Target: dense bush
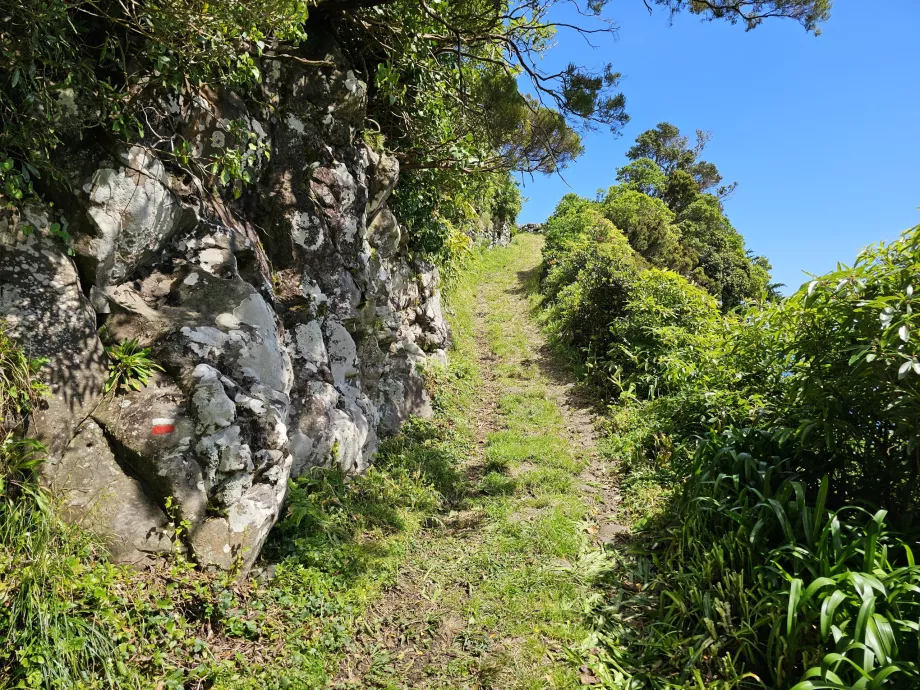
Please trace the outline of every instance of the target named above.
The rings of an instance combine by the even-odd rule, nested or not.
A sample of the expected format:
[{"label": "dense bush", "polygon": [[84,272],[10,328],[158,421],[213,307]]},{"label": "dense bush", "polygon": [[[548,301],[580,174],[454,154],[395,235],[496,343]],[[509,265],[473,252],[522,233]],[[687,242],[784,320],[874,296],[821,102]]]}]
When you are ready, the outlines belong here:
[{"label": "dense bush", "polygon": [[550,301],[548,317],[551,329],[563,345],[573,348],[579,353],[593,381],[615,396],[626,395],[632,398],[651,399],[694,378],[696,367],[712,346],[712,338],[725,327],[714,299],[681,276],[670,271],[647,267],[643,258],[634,251],[624,235],[606,218],[597,205],[569,194],[546,224],[546,273],[542,286]]},{"label": "dense bush", "polygon": [[[674,125],[663,123],[655,129],[640,134],[635,145],[627,155],[633,160],[616,171],[617,183],[595,201],[565,197],[554,216],[564,216],[573,208],[593,208],[624,234],[632,248],[647,262],[656,267],[675,271],[715,297],[725,313],[744,303],[775,297],[775,285],[770,284],[770,264],[762,257],[751,256],[740,233],[733,227],[724,212],[721,200],[735,189],[735,184],[718,186],[722,178],[714,164],[698,159],[710,135],[697,132],[698,142],[693,147]],[[553,248],[547,258],[551,261]]]},{"label": "dense bush", "polygon": [[[615,687],[693,687],[848,688],[912,687],[919,682],[920,570],[914,564],[920,450],[918,446],[920,369],[912,295],[920,274],[920,227],[905,234],[898,242],[865,250],[854,264],[813,280],[787,300],[762,303],[723,315],[711,297],[676,273],[647,265],[596,202],[567,196],[547,224],[544,289],[549,327],[611,403],[609,453],[620,462],[628,502],[642,499],[659,510],[640,525],[634,550],[609,572],[613,598],[597,611],[609,682]],[[667,503],[629,494],[645,490],[653,474]],[[631,176],[634,182],[650,170],[646,165]]]},{"label": "dense bush", "polygon": [[629,687],[703,687],[702,682],[728,681],[716,687],[754,686],[795,689],[913,687],[920,681],[918,622],[920,615],[920,568],[914,564],[917,547],[889,530],[885,510],[868,511],[858,506],[828,507],[829,482],[808,483],[796,470],[799,451],[786,435],[749,429],[712,435],[698,450],[688,482],[666,527],[656,530],[654,547],[615,573],[639,588],[638,594],[621,587],[621,580],[615,578],[616,598],[598,611],[609,667],[630,678]]}]

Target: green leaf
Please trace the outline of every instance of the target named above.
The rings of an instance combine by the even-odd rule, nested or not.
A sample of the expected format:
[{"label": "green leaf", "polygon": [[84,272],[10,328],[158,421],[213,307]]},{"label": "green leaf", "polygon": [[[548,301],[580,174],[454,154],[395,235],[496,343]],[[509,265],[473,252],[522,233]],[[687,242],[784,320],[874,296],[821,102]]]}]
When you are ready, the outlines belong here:
[{"label": "green leaf", "polygon": [[820,630],[822,639],[826,641],[830,633],[831,625],[833,624],[834,616],[836,610],[840,604],[847,600],[846,594],[839,590],[835,590],[832,594],[823,601],[821,609],[820,620]]},{"label": "green leaf", "polygon": [[786,632],[787,638],[793,634],[795,615],[801,596],[803,583],[801,579],[794,578],[791,583],[787,609]]}]

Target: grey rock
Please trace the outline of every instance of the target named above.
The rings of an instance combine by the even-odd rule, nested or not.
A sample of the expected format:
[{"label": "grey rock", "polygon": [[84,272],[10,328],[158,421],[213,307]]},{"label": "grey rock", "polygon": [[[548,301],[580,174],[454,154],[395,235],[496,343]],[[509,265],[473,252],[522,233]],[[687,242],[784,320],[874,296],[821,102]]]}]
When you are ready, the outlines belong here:
[{"label": "grey rock", "polygon": [[195,436],[195,422],[186,411],[186,399],[182,391],[164,377],[157,376],[142,390],[108,398],[93,411],[93,419],[103,428],[110,439],[117,455],[157,498],[163,506],[168,499],[174,502],[180,518],[194,524],[202,521],[206,513],[208,501],[202,470],[192,453],[192,446]]},{"label": "grey rock", "polygon": [[[48,447],[52,460],[46,469],[53,467],[53,461],[67,445],[79,425],[89,414],[101,395],[108,369],[104,349],[96,333],[96,315],[82,292],[76,268],[62,247],[49,235],[50,217],[46,209],[28,208],[19,223],[9,214],[0,214],[0,314],[6,334],[19,344],[30,357],[47,359],[40,374],[50,387],[51,396],[46,399],[44,407],[33,416],[29,432]],[[25,224],[33,229],[26,235]]]},{"label": "grey rock", "polygon": [[[76,240],[77,264],[46,233],[8,247],[0,264],[0,313],[10,315],[20,341],[55,356],[54,369],[64,374],[54,398],[56,465],[68,470],[61,491],[73,505],[72,520],[89,513],[108,517],[92,526],[111,535],[113,552],[127,560],[148,558],[161,544],[138,536],[162,519],[166,505],[190,525],[186,537],[191,557],[204,567],[250,569],[282,507],[288,480],[314,466],[336,467],[349,474],[367,469],[384,435],[394,433],[411,416],[432,414],[423,371],[443,359],[449,336],[440,301],[438,272],[432,265],[411,260],[398,221],[386,204],[399,179],[399,162],[360,143],[368,92],[335,43],[320,34],[300,52],[312,65],[295,60],[264,60],[266,108],[219,89],[159,103],[163,130],[182,132],[205,157],[233,144],[228,119],[243,120],[273,155],[253,162],[257,183],[236,203],[201,194],[209,180],[178,179],[148,149],[137,146],[115,161],[88,143],[81,151],[96,151],[98,158],[80,158],[76,202],[62,205]],[[91,293],[96,312],[108,312],[105,329],[114,341],[137,337],[163,368],[143,390],[98,399],[107,369],[95,328],[95,312],[79,288]],[[74,493],[93,486],[94,472],[106,486],[120,487],[81,504]],[[97,458],[76,448],[98,436],[110,452]],[[74,440],[77,427],[92,412],[92,419]],[[126,518],[132,505],[138,517],[134,525]],[[40,322],[38,338],[28,328]]]},{"label": "grey rock", "polygon": [[64,506],[64,517],[70,521],[79,523],[103,537],[110,552],[117,562],[141,565],[151,562],[156,557],[172,550],[172,530],[166,516],[154,498],[147,494],[139,481],[125,472],[116,459],[100,427],[90,419],[83,424],[63,453],[57,465],[52,486]]},{"label": "grey rock", "polygon": [[168,240],[188,217],[168,187],[169,177],[162,162],[144,147],[133,145],[121,158],[119,168],[101,167],[83,189],[87,194],[87,213],[93,232],[77,242],[76,249],[87,273],[92,276],[91,300],[97,312],[107,313],[109,309],[105,296],[105,289],[130,277],[136,268],[160,253]]},{"label": "grey rock", "polygon": [[387,208],[382,208],[368,228],[368,240],[371,246],[376,249],[382,258],[390,258],[396,254],[399,249],[401,237],[401,231],[397,220],[391,211]]},{"label": "grey rock", "polygon": [[400,169],[398,160],[392,156],[385,153],[381,154],[374,154],[373,164],[369,174],[370,176],[368,187],[369,198],[366,215],[368,225],[372,224],[378,213],[382,211],[387,200],[396,187],[398,182]]}]

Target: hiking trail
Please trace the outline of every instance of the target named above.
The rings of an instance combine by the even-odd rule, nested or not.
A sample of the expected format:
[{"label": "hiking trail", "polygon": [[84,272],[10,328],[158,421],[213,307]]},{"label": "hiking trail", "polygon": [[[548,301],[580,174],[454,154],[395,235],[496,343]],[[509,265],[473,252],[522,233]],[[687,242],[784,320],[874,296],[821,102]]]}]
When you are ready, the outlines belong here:
[{"label": "hiking trail", "polygon": [[542,237],[523,233],[508,247],[491,250],[482,257],[466,290],[460,290],[452,302],[454,314],[465,310],[469,322],[455,326],[459,343],[478,371],[471,419],[457,421],[468,429],[472,450],[462,471],[468,483],[465,499],[440,522],[429,526],[415,539],[394,583],[366,611],[354,644],[341,663],[334,688],[577,688],[593,679],[565,660],[566,649],[576,646],[588,635],[583,610],[589,588],[580,559],[599,543],[612,541],[625,530],[611,519],[618,500],[613,469],[599,458],[592,401],[575,385],[574,376],[554,354],[536,319]]}]

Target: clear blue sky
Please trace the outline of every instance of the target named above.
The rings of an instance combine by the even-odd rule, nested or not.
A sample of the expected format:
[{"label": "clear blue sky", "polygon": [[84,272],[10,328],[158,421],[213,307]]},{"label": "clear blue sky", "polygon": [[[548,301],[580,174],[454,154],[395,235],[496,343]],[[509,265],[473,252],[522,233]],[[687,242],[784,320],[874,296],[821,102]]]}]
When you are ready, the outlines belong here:
[{"label": "clear blue sky", "polygon": [[[658,7],[650,17],[641,0],[617,0],[606,11],[620,25],[617,40],[605,37],[592,49],[571,33],[562,33],[543,65],[547,70],[570,62],[596,67],[610,61],[624,77],[621,83],[631,120],[618,139],[605,129],[585,136],[585,153],[563,173],[568,184],[557,177],[525,178],[522,223],[544,221],[564,194],[571,191],[593,198],[597,189],[611,185],[636,135],[666,120],[690,135],[699,127],[714,134],[704,157],[717,165],[726,181],[739,181],[739,188],[725,204],[728,215],[754,252],[767,256],[774,266],[774,279],[787,284],[786,293],[808,279],[802,272],[821,273],[833,269],[838,261],[850,264],[862,246],[891,238],[920,221],[920,2],[913,0],[838,0],[821,36],[814,37],[793,21],[771,20],[750,33],[724,22],[703,22],[690,14],[677,15],[669,26],[669,14]],[[560,20],[577,18],[570,12],[559,12]]]}]

